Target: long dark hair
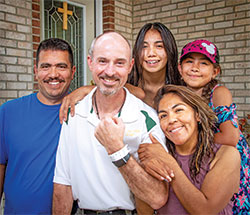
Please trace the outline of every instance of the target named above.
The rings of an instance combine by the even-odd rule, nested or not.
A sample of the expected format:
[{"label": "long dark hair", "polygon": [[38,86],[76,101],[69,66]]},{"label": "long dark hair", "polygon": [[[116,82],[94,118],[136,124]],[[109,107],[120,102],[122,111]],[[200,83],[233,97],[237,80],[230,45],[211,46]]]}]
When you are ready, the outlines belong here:
[{"label": "long dark hair", "polygon": [[[158,112],[158,108],[160,101],[164,96],[164,95],[172,93],[178,96],[198,114],[201,122],[198,122],[198,143],[196,146],[194,154],[192,156],[189,166],[190,172],[193,179],[199,174],[201,166],[203,160],[209,158],[212,154],[212,160],[214,156],[213,149],[214,132],[215,125],[217,118],[215,113],[211,110],[207,104],[201,97],[191,90],[184,86],[169,85],[165,85],[159,90],[155,98],[156,109]],[[173,142],[166,138],[166,143],[170,153],[176,158],[175,144]]]},{"label": "long dark hair", "polygon": [[141,54],[143,50],[144,40],[145,35],[148,30],[153,29],[157,30],[160,34],[162,38],[164,47],[166,51],[168,60],[167,62],[166,71],[166,79],[165,83],[168,84],[177,84],[177,85],[181,84],[181,79],[180,75],[178,71],[178,53],[175,39],[171,32],[164,24],[157,22],[153,23],[149,23],[144,25],[140,30],[137,36],[135,44],[133,50],[133,55],[135,62],[132,70],[128,78],[128,83],[138,87],[139,83],[144,83],[142,72],[143,71],[141,63]]}]

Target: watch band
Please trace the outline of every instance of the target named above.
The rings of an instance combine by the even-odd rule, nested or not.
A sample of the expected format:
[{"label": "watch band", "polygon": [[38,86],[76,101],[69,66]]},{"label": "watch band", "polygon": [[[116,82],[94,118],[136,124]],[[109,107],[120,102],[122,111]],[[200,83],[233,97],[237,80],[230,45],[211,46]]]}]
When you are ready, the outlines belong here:
[{"label": "watch band", "polygon": [[126,146],[125,144],[125,146],[116,152],[113,152],[115,153],[109,155],[109,158],[110,156],[112,162],[117,161],[125,157],[130,151],[127,144]]},{"label": "watch band", "polygon": [[130,154],[129,152],[127,155],[126,155],[122,158],[116,161],[112,161],[112,162],[115,166],[119,168],[120,167],[121,167],[127,163],[131,155]]}]

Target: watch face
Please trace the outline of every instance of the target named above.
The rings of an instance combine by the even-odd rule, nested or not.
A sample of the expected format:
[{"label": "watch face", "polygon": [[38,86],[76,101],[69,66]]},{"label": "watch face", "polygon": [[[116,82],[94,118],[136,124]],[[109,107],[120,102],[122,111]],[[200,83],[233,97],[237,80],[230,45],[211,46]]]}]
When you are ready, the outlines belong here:
[{"label": "watch face", "polygon": [[121,159],[117,161],[114,161],[113,164],[118,167],[120,167],[126,164],[128,161],[130,157],[130,153],[129,152],[126,156]]}]

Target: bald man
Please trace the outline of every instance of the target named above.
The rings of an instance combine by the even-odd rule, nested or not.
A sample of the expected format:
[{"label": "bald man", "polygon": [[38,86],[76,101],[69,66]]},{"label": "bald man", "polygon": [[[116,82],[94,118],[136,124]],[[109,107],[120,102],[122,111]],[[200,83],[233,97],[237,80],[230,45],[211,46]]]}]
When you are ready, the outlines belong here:
[{"label": "bald man", "polygon": [[140,144],[150,142],[149,133],[152,133],[155,138],[165,146],[165,138],[159,126],[158,119],[155,111],[127,91],[124,87],[134,62],[134,60],[131,55],[131,48],[129,42],[120,34],[113,32],[101,34],[92,43],[88,57],[88,65],[92,73],[96,86],[89,95],[79,102],[75,109],[75,117],[69,116],[69,120],[63,124],[58,147],[54,180],[53,209],[54,214],[70,214],[73,199],[77,200],[81,214],[118,214],[116,215],[134,214],[135,205],[133,195],[149,204],[152,208],[157,209],[164,205],[167,199],[167,186],[162,182],[157,180],[148,174],[144,170],[137,161],[138,157],[137,150]]}]

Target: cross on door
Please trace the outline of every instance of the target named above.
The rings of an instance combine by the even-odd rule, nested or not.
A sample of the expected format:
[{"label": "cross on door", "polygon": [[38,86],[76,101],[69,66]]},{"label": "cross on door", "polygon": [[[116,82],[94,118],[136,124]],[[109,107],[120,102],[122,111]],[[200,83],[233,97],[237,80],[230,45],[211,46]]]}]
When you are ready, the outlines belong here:
[{"label": "cross on door", "polygon": [[67,2],[63,2],[63,8],[58,8],[58,12],[61,13],[63,13],[63,30],[67,30],[67,16],[70,15],[72,16],[72,11],[69,11],[68,8]]}]

